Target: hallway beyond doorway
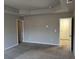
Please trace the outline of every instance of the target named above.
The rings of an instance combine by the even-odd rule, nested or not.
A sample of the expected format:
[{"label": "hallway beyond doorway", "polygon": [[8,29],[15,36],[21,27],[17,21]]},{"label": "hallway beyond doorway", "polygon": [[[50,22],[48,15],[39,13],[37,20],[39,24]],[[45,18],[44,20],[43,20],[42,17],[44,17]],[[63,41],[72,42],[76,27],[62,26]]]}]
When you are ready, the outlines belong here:
[{"label": "hallway beyond doorway", "polygon": [[70,51],[71,51],[71,47],[72,37],[71,38],[72,32],[71,34],[72,30],[72,18],[61,18],[60,21],[60,47],[64,48]]}]

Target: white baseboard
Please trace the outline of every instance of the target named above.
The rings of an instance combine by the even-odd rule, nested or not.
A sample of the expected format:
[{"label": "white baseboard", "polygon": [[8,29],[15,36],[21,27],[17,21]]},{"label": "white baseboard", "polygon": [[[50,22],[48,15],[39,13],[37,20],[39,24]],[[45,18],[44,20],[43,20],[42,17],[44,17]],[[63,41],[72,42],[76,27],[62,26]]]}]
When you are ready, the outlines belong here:
[{"label": "white baseboard", "polygon": [[53,44],[49,43],[41,42],[37,42],[33,41],[35,42],[31,41],[23,41],[26,43],[33,43],[42,44],[53,45],[59,46],[59,44],[55,44],[51,43]]},{"label": "white baseboard", "polygon": [[4,49],[5,50],[7,50],[14,47],[18,45],[19,44],[14,44],[16,45],[13,45],[9,47]]}]

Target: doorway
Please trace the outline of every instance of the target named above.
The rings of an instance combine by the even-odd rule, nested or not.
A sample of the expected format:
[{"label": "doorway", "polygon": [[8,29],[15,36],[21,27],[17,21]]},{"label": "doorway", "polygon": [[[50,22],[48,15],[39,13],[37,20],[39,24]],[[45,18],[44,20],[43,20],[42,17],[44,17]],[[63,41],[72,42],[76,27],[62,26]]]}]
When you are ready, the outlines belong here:
[{"label": "doorway", "polygon": [[24,21],[22,20],[18,20],[16,21],[17,31],[17,43],[19,44],[23,42],[23,25]]},{"label": "doorway", "polygon": [[60,47],[62,47],[64,49],[71,51],[71,47],[72,39],[72,18],[60,18]]}]

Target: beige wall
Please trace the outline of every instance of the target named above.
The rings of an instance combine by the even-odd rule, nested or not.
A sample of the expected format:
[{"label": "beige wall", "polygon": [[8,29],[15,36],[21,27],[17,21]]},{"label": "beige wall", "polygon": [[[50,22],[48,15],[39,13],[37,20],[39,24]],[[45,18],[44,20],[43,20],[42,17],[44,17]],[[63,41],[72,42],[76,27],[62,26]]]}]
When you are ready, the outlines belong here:
[{"label": "beige wall", "polygon": [[[60,14],[56,14],[44,15],[37,15],[24,17],[24,40],[22,41],[26,42],[35,43],[46,44],[55,45],[59,45],[59,40],[60,42],[59,35],[59,19],[63,17],[70,17],[73,15],[70,13],[64,13]],[[48,26],[48,28],[45,27]]]},{"label": "beige wall", "polygon": [[17,37],[16,24],[16,19],[18,19],[18,16],[14,15],[8,14],[5,13],[4,18],[4,49],[7,49],[12,47],[16,45],[17,45]]}]

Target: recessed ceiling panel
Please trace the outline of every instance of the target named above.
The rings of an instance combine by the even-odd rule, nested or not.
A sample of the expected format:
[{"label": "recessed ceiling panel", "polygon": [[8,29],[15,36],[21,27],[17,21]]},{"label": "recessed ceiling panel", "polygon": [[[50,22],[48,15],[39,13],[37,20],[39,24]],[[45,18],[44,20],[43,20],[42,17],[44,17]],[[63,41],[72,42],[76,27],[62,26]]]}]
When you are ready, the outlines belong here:
[{"label": "recessed ceiling panel", "polygon": [[18,9],[36,9],[49,8],[50,5],[52,8],[55,7],[60,4],[60,0],[4,0],[4,4]]}]

